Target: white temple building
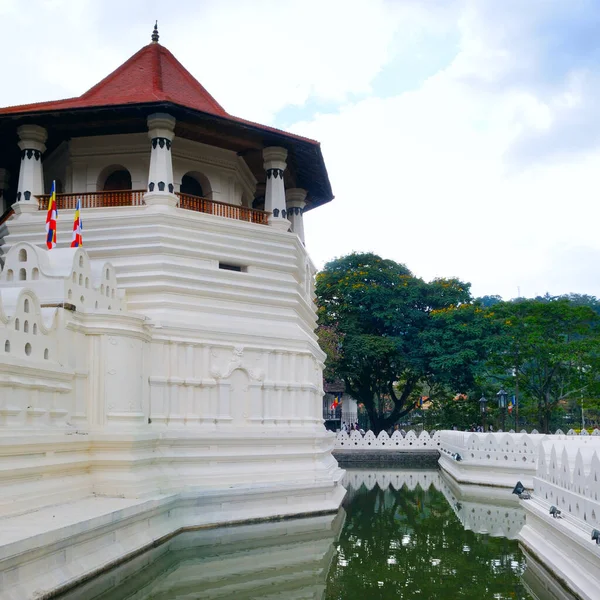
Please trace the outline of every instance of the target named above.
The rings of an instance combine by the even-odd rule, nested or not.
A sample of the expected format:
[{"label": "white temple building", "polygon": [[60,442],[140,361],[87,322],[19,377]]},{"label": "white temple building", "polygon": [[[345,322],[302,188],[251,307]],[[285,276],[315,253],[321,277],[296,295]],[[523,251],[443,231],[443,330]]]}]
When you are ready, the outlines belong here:
[{"label": "white temple building", "polygon": [[[313,284],[314,269],[304,245],[303,214],[334,198],[318,142],[230,116],[162,44],[155,28],[151,43],[79,98],[0,109],[0,387],[0,587],[8,598],[27,598],[63,587],[186,527],[337,510],[344,495],[341,472],[331,453],[335,437],[323,428],[323,353],[317,345]],[[45,220],[52,180],[58,188],[58,246],[45,248]],[[82,203],[83,248],[70,248],[75,202]]]}]

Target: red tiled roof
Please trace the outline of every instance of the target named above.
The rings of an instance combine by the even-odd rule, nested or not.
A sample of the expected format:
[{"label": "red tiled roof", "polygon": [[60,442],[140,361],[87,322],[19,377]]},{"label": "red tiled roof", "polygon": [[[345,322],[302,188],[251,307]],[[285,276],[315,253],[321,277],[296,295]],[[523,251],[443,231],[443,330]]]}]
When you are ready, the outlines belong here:
[{"label": "red tiled roof", "polygon": [[78,98],[16,106],[0,109],[0,114],[21,113],[52,109],[68,109],[168,101],[190,108],[218,116],[228,116],[226,112],[206,90],[182,65],[169,50],[157,43],[151,43],[140,50],[113,72]]},{"label": "red tiled roof", "polygon": [[145,104],[155,102],[169,102],[243,124],[250,125],[266,131],[282,134],[314,144],[319,144],[313,140],[230,115],[224,109],[175,57],[168,49],[158,43],[149,43],[109,75],[82,95],[76,98],[0,108],[0,116],[25,113],[134,104]]}]

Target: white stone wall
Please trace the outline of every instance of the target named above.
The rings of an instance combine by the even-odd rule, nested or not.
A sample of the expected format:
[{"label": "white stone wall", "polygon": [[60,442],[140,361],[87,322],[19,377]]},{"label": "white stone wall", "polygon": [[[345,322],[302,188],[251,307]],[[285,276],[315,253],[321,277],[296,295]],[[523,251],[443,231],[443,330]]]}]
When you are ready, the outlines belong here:
[{"label": "white stone wall", "polygon": [[473,464],[477,463],[497,466],[518,467],[535,471],[539,444],[547,437],[539,434],[513,433],[475,433],[455,431],[441,431],[441,439],[440,452],[449,456],[460,454],[462,462]]},{"label": "white stone wall", "polygon": [[579,444],[593,444],[592,440],[600,439],[595,435],[576,436],[572,430],[565,435],[560,429],[553,435],[538,434],[535,430],[531,433],[477,433],[454,431],[440,431],[440,466],[458,481],[504,487],[512,489],[519,480],[529,490],[533,489],[541,449],[550,444],[560,443],[569,448],[577,448]]},{"label": "white stone wall", "polygon": [[237,427],[251,425],[262,426],[320,424],[320,367],[310,352],[272,351],[251,345],[206,344],[157,340],[152,343],[151,357],[150,396],[152,424],[156,426],[200,426],[211,429],[226,426]]},{"label": "white stone wall", "polygon": [[[6,516],[39,508],[45,505],[75,500],[101,491],[102,485],[95,489],[91,472],[93,467],[89,434],[96,430],[109,431],[115,422],[120,426],[127,415],[130,425],[147,422],[148,405],[132,419],[132,404],[140,401],[144,391],[128,384],[130,380],[143,381],[143,368],[136,372],[126,370],[111,388],[112,367],[136,366],[137,348],[128,345],[126,351],[119,354],[111,344],[112,340],[129,340],[141,335],[149,341],[144,318],[123,311],[122,292],[118,291],[113,266],[107,262],[93,263],[82,248],[47,251],[23,242],[14,245],[6,257],[6,264],[0,275],[0,485],[2,489],[0,516]],[[114,406],[121,407],[117,415]]]},{"label": "white stone wall", "polygon": [[[78,436],[59,440],[73,450],[64,455],[75,458],[68,468],[75,474],[88,473],[88,489],[98,494],[138,497],[160,490],[173,492],[191,486],[209,486],[294,481],[332,482],[332,498],[344,493],[337,483],[341,474],[330,452],[334,438],[323,429],[321,409],[323,358],[313,331],[317,321],[312,301],[314,268],[296,236],[267,227],[172,209],[164,215],[158,207],[125,207],[114,211],[84,211],[85,250],[60,247],[47,252],[25,240],[39,241],[45,215],[37,213],[22,215],[11,224],[5,268],[0,275],[0,286],[7,298],[25,286],[44,303],[72,303],[76,310],[57,309],[64,324],[56,334],[57,356],[62,356],[60,368],[69,367],[70,392],[44,395],[42,404],[61,408],[63,428]],[[10,451],[27,454],[32,447],[26,434]],[[52,462],[47,456],[30,468],[40,477]],[[220,270],[219,262],[246,264],[245,272]],[[27,506],[46,502],[49,481],[43,494],[40,486]],[[55,453],[56,440],[45,445],[44,454]],[[65,240],[64,221],[59,218],[59,240]],[[51,494],[60,495],[59,476]],[[25,409],[28,393],[18,399]],[[55,314],[56,308],[41,309]],[[26,277],[18,279],[22,267]]]},{"label": "white stone wall", "polygon": [[[56,249],[49,252],[24,241],[12,245],[0,278],[6,326],[7,357],[24,355],[26,345],[32,360],[44,360],[63,367],[67,365],[83,379],[83,372],[97,396],[93,403],[107,408],[93,423],[133,419],[140,422],[148,415],[152,428],[198,426],[209,429],[255,426],[321,426],[321,402],[322,390],[320,357],[311,346],[273,349],[254,343],[232,345],[224,341],[202,342],[188,334],[166,335],[165,328],[153,328],[152,335],[136,325],[145,317],[121,314],[112,318],[112,326],[104,322],[111,319],[104,312],[124,312],[124,293],[118,289],[115,268],[109,263],[91,261],[84,249]],[[79,395],[72,384],[55,384],[72,398],[60,413],[86,423],[87,416],[83,408],[89,405],[82,382]],[[47,304],[69,303],[75,307],[75,313],[59,309],[64,321],[60,332],[50,335],[50,324],[45,325],[40,318],[44,310],[48,319],[56,319],[56,307],[41,309],[35,293]],[[81,412],[74,408],[77,396],[83,396]],[[103,335],[95,335],[97,328],[102,328]],[[88,323],[81,321],[89,313]],[[20,391],[15,398],[28,394]]]},{"label": "white stone wall", "polygon": [[[578,597],[590,600],[597,598],[600,585],[600,547],[592,538],[592,532],[600,527],[600,436],[591,435],[548,436],[540,445],[536,476],[533,480],[533,492],[530,499],[520,501],[526,513],[526,524],[520,534],[520,540],[527,552],[532,553],[542,562],[547,569],[577,593]],[[553,507],[561,513],[556,516],[550,514]]]},{"label": "white stone wall", "polygon": [[[154,427],[200,425],[207,427],[246,424],[322,427],[322,367],[324,356],[315,338],[316,316],[313,301],[313,266],[297,236],[268,227],[173,208],[163,215],[157,207],[123,207],[114,211],[94,210],[84,211],[86,251],[95,262],[111,261],[117,280],[100,282],[111,298],[116,285],[126,291],[128,309],[145,316],[152,327],[152,343],[147,355],[150,415]],[[43,227],[43,215],[34,214],[12,224],[7,246],[22,239],[34,241]],[[84,297],[88,307],[92,296],[84,296],[86,278],[76,273],[74,284],[66,290],[75,305]],[[219,269],[220,263],[242,265],[242,273]],[[59,242],[68,236],[67,223],[59,218]]]},{"label": "white stone wall", "polygon": [[527,489],[532,489],[537,462],[538,445],[547,437],[539,434],[513,433],[475,433],[455,431],[441,431],[440,436],[440,466],[456,480],[470,483],[504,487],[512,489],[520,480]]}]

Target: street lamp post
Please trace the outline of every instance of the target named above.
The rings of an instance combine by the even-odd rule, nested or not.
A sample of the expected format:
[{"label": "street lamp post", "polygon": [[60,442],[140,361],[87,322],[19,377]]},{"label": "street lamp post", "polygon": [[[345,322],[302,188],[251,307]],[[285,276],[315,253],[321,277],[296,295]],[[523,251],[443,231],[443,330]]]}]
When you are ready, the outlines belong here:
[{"label": "street lamp post", "polygon": [[486,410],[487,400],[482,394],[482,396],[479,401],[480,405],[480,409],[482,417],[482,424],[483,432],[487,431],[486,430]]},{"label": "street lamp post", "polygon": [[501,415],[501,426],[503,432],[505,428],[505,421],[507,401],[507,393],[503,388],[497,393],[498,403],[498,407],[500,411]]}]

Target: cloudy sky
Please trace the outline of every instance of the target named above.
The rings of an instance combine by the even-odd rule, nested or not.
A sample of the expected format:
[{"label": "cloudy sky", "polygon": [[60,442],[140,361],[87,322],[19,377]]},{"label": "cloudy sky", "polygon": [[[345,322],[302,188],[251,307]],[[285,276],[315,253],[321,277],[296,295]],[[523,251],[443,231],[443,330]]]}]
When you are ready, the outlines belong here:
[{"label": "cloudy sky", "polygon": [[164,43],[230,113],[312,137],[321,142],[336,200],[306,216],[307,245],[317,265],[354,250],[371,251],[404,263],[421,277],[456,276],[471,283],[474,294],[498,294],[507,297],[574,292],[600,295],[600,0],[65,0],[0,0],[3,58],[1,106],[80,95],[148,42],[155,17]]}]

